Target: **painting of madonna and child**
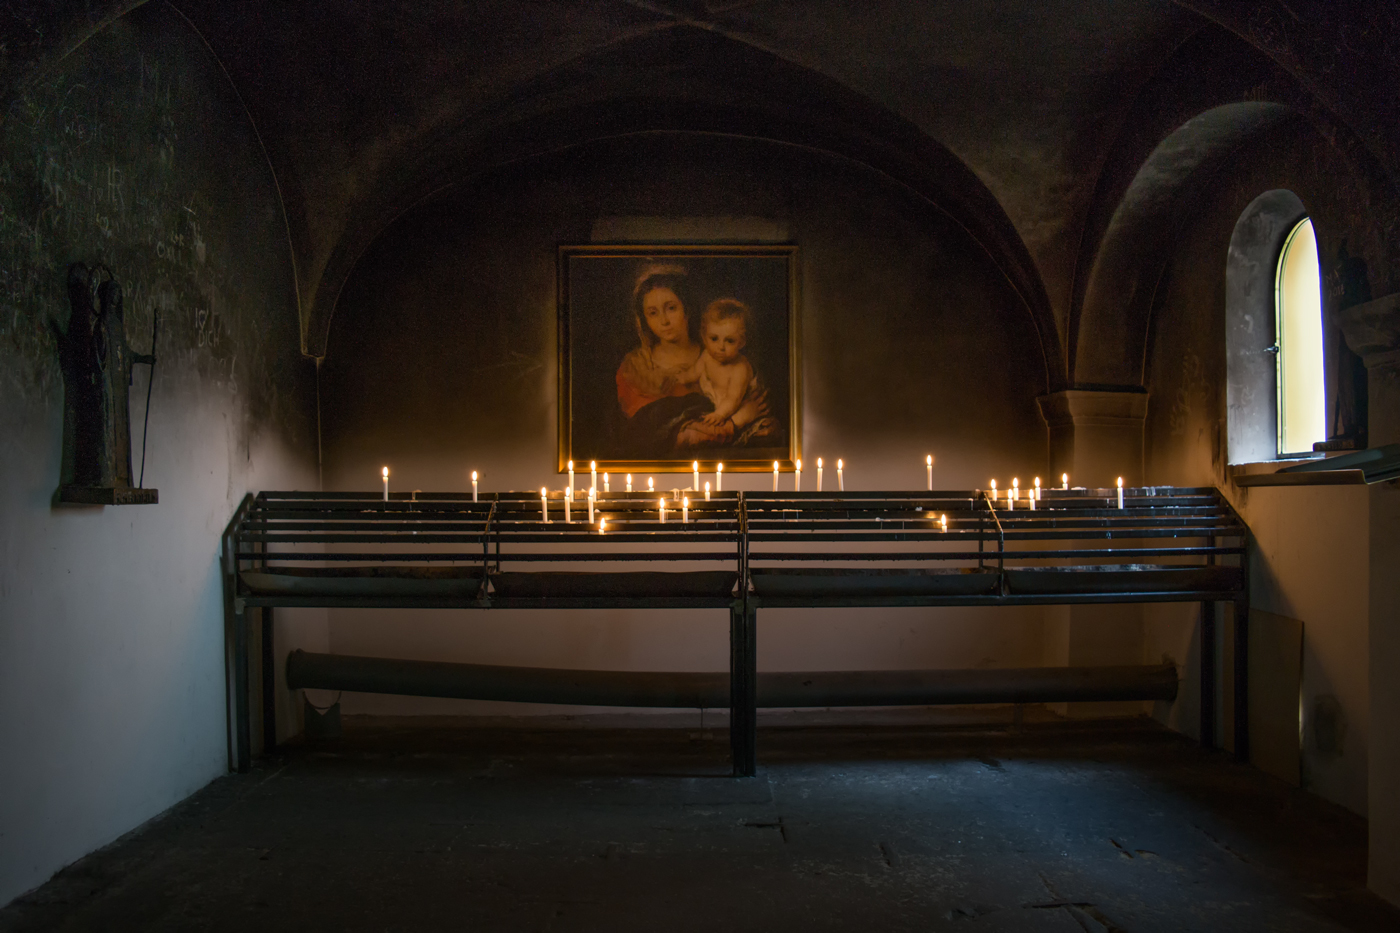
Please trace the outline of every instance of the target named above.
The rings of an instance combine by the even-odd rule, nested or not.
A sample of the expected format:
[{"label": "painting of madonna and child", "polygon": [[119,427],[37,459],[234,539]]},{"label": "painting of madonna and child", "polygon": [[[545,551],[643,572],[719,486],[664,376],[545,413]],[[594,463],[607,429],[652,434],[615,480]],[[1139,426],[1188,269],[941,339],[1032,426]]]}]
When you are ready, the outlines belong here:
[{"label": "painting of madonna and child", "polygon": [[726,470],[771,469],[774,459],[787,467],[796,455],[795,247],[654,248],[579,246],[560,248],[561,400],[560,463],[598,461],[600,471],[690,471],[691,461],[724,462]]}]

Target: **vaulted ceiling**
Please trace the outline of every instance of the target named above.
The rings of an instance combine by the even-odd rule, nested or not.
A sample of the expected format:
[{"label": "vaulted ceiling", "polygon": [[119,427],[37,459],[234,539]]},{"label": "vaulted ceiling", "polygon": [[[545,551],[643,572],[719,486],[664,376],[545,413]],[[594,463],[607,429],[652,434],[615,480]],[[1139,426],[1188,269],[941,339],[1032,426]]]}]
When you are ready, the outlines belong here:
[{"label": "vaulted ceiling", "polygon": [[[319,0],[294,3],[173,0],[227,71],[259,133],[282,193],[296,265],[305,352],[320,356],[340,287],[361,253],[390,220],[437,189],[508,161],[619,134],[662,131],[735,133],[826,150],[885,173],[957,220],[981,243],[1028,307],[1045,343],[1052,387],[1072,384],[1082,307],[1094,305],[1095,275],[1113,289],[1114,276],[1095,265],[1116,230],[1144,220],[1122,205],[1161,202],[1161,190],[1282,117],[1277,109],[1228,105],[1277,103],[1312,121],[1348,150],[1359,167],[1393,190],[1400,150],[1396,100],[1375,88],[1395,85],[1400,52],[1400,12],[1358,0],[1238,2],[1223,0],[866,0],[417,0],[398,4]],[[7,100],[107,21],[140,4],[86,0],[15,0],[1,16],[0,86]],[[1158,147],[1197,115],[1225,106],[1165,150]],[[1137,176],[1156,151],[1148,177]]]}]

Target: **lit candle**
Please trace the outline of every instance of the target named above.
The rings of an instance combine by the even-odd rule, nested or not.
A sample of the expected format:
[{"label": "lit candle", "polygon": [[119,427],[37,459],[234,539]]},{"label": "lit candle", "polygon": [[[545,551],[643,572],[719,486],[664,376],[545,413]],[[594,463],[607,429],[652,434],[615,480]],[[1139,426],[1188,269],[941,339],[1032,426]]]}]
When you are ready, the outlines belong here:
[{"label": "lit candle", "polygon": [[654,482],[652,477],[648,477],[647,484],[649,493],[654,492]]},{"label": "lit candle", "polygon": [[594,509],[596,493],[596,489],[590,489],[587,497],[588,505],[588,520],[590,524],[594,521]]},{"label": "lit candle", "polygon": [[991,479],[991,497],[994,503],[998,496],[998,492],[997,483],[996,479]]},{"label": "lit candle", "polygon": [[1041,482],[1038,476],[1034,480],[1034,496],[1036,500],[1039,500],[1041,495]]},{"label": "lit candle", "polygon": [[382,469],[383,489],[383,501],[387,502],[389,499],[389,483],[388,479],[390,470],[385,465]]},{"label": "lit candle", "polygon": [[946,514],[943,514],[940,520],[941,530],[946,533],[947,529],[947,518]]},{"label": "lit candle", "polygon": [[800,492],[801,474],[801,460],[797,459],[795,462],[795,481],[794,492]]},{"label": "lit candle", "polygon": [[477,471],[472,471],[473,502],[478,502],[478,475]]},{"label": "lit candle", "polygon": [[779,490],[779,466],[778,461],[773,461],[773,491],[776,492]]},{"label": "lit candle", "polygon": [[596,461],[590,461],[591,482],[590,483],[590,493],[596,493],[597,487],[597,468]]},{"label": "lit candle", "polygon": [[626,486],[625,490],[628,494],[632,492],[632,476],[629,472],[626,476]]},{"label": "lit candle", "polygon": [[838,478],[838,491],[844,491],[843,466],[843,460],[838,458],[837,472]]},{"label": "lit candle", "polygon": [[666,501],[664,497],[659,498],[659,509],[660,523],[664,524],[666,516]]},{"label": "lit candle", "polygon": [[928,491],[932,491],[933,487],[932,478],[932,473],[933,457],[931,454],[926,456],[927,484]]},{"label": "lit candle", "polygon": [[819,457],[817,461],[817,491],[821,493],[823,482],[823,460]]},{"label": "lit candle", "polygon": [[[564,519],[566,523],[571,522],[571,511],[570,513],[571,496],[567,494],[563,497],[564,513]],[[567,492],[572,492],[572,489]]]},{"label": "lit candle", "polygon": [[572,497],[574,482],[574,462],[570,459],[567,463],[568,477],[568,484],[565,498],[566,501]]},{"label": "lit candle", "polygon": [[603,478],[603,482],[604,484],[603,489],[604,493],[610,492],[610,475],[605,472]]},{"label": "lit candle", "polygon": [[1124,508],[1123,478],[1121,476],[1117,478],[1117,506],[1120,510]]},{"label": "lit candle", "polygon": [[1017,500],[1019,497],[1019,477],[1013,477],[1012,498]]},{"label": "lit candle", "polygon": [[1029,507],[1031,510],[1035,510],[1037,506],[1037,499],[1036,494],[1032,493],[1028,496],[1029,503]]},{"label": "lit candle", "polygon": [[689,502],[688,497],[684,497],[682,500],[683,524],[688,522],[688,504]]},{"label": "lit candle", "polygon": [[1068,482],[1068,474],[1063,472],[1062,477],[1062,489],[1067,490],[1069,489]]},{"label": "lit candle", "polygon": [[724,467],[722,463],[718,463],[716,467],[715,484],[716,491],[722,491],[722,475]]},{"label": "lit candle", "polygon": [[1013,497],[1012,490],[1009,488],[1006,492],[1006,497],[1007,509],[1010,511],[1014,511],[1015,505],[1014,506],[1015,501]]},{"label": "lit candle", "polygon": [[693,469],[693,484],[692,489],[698,491],[700,487],[698,465],[698,461],[693,461],[692,467]]},{"label": "lit candle", "polygon": [[546,523],[548,523],[547,495],[547,488],[541,487],[542,520]]},{"label": "lit candle", "polygon": [[599,520],[598,530],[600,535],[606,533],[606,518],[602,516]]},{"label": "lit candle", "polygon": [[706,481],[704,485],[705,498],[708,502],[711,497],[711,486],[710,482]]}]

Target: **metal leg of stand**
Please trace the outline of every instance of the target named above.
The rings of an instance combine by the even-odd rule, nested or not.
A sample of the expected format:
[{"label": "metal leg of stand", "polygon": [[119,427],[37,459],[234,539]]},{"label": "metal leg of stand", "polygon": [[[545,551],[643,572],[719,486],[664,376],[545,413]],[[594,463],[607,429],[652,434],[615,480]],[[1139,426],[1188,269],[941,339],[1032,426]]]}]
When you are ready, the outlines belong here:
[{"label": "metal leg of stand", "polygon": [[1200,679],[1199,724],[1200,744],[1207,749],[1215,749],[1216,700],[1215,602],[1203,602],[1201,606],[1200,627]]},{"label": "metal leg of stand", "polygon": [[731,609],[730,632],[731,653],[730,668],[730,733],[733,774],[737,776],[753,776],[756,772],[756,609],[741,606]]},{"label": "metal leg of stand", "polygon": [[234,679],[236,734],[236,770],[244,774],[251,769],[251,729],[249,677],[249,633],[247,612],[242,600],[234,600]]},{"label": "metal leg of stand", "polygon": [[277,747],[276,686],[275,651],[273,607],[263,607],[260,612],[262,624],[261,628],[260,677],[262,708],[262,754],[266,755],[275,751]]}]

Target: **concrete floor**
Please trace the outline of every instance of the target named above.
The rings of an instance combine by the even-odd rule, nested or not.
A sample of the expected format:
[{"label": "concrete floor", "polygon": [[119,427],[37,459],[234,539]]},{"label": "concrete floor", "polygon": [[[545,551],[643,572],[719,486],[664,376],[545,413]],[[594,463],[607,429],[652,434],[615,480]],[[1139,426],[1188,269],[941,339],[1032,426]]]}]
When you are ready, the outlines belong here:
[{"label": "concrete floor", "polygon": [[249,774],[220,779],[169,813],[83,860],[0,912],[0,931],[107,931],[733,930],[1312,931],[1400,930],[1400,914],[1364,891],[1366,825],[1361,819],[1142,720],[1098,723],[1028,722],[1019,733],[949,714],[910,712],[855,726],[849,714],[763,719],[758,778],[729,779],[724,728],[699,731],[694,719],[542,720],[526,732],[510,722],[437,719],[349,719],[344,738],[265,759]]}]

